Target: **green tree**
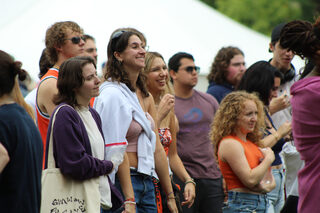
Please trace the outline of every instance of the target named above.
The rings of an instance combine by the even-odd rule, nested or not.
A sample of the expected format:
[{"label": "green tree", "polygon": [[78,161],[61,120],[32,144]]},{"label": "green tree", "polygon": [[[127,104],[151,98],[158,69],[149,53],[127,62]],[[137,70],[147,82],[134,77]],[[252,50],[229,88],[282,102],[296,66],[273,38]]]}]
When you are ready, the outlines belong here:
[{"label": "green tree", "polygon": [[299,0],[299,2],[301,5],[302,12],[302,16],[301,19],[306,20],[313,22],[319,15],[320,7],[320,1],[318,0]]},{"label": "green tree", "polygon": [[281,22],[285,22],[300,18],[302,14],[302,10],[301,5],[299,1],[287,0],[215,0],[216,6],[218,10],[237,21],[244,24],[253,29],[263,33],[269,35],[271,31],[274,26]]}]

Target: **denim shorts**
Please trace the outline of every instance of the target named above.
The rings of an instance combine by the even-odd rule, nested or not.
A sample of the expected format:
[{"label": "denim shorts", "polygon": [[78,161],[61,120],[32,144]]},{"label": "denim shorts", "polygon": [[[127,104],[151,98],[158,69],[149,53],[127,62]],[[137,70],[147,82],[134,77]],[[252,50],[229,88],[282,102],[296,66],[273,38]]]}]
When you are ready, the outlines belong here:
[{"label": "denim shorts", "polygon": [[272,169],[272,173],[276,182],[276,188],[271,191],[272,192],[267,193],[267,197],[269,202],[268,213],[276,213],[280,212],[284,205],[285,200],[284,197],[285,197],[284,192],[284,175],[283,168],[279,168],[281,169]]},{"label": "denim shorts", "polygon": [[135,197],[136,205],[136,213],[140,213],[144,212],[149,213],[157,213],[157,208],[155,194],[155,190],[152,178],[152,176],[147,175],[140,173],[139,173],[134,169],[130,169],[130,171],[131,179]]},{"label": "denim shorts", "polygon": [[268,203],[267,199],[267,195],[263,194],[255,194],[239,192],[229,191],[228,194],[228,200],[227,204],[223,207],[223,213],[231,213],[235,212],[242,213],[265,213],[267,210]]}]

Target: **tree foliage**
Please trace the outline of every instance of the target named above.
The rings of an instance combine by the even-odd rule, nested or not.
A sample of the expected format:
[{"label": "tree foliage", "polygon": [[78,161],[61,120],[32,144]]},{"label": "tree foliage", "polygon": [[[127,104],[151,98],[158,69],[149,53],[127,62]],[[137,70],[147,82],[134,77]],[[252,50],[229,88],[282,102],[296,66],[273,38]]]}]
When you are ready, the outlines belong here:
[{"label": "tree foliage", "polygon": [[253,29],[270,36],[270,34],[274,26],[282,22],[287,22],[296,19],[302,19],[307,20],[313,22],[315,17],[319,15],[320,3],[316,0],[201,0],[205,3],[215,8],[226,15],[235,20]]}]

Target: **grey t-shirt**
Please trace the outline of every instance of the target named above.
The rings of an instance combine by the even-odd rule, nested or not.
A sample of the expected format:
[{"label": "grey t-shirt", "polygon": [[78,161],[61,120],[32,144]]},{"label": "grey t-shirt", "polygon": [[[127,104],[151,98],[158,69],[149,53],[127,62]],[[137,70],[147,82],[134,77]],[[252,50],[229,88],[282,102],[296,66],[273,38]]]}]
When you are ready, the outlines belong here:
[{"label": "grey t-shirt", "polygon": [[219,105],[215,98],[208,94],[194,90],[192,97],[185,99],[175,96],[175,112],[179,122],[179,131],[177,135],[177,147],[178,153],[188,173],[194,178],[202,178],[215,179],[221,177],[220,171],[217,167],[216,161],[214,157],[214,149],[208,135],[210,131],[210,126],[216,111]]}]

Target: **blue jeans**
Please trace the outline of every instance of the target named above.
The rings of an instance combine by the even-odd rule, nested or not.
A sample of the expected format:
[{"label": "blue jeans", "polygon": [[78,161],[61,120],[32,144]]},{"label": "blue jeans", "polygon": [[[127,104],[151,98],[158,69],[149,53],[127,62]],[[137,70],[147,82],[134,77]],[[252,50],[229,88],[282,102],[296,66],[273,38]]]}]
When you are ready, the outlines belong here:
[{"label": "blue jeans", "polygon": [[255,194],[239,192],[229,191],[228,194],[228,200],[227,204],[223,208],[223,213],[231,213],[235,212],[240,213],[265,213],[267,209],[268,204],[267,195],[263,194]]},{"label": "blue jeans", "polygon": [[269,202],[268,213],[280,213],[280,212],[284,205],[284,175],[283,168],[279,168],[281,169],[272,169],[272,173],[275,179],[276,183],[276,188],[271,191],[272,192],[267,193],[267,197]]},{"label": "blue jeans", "polygon": [[[151,176],[139,173],[135,170],[134,169],[130,169],[131,180],[134,192],[135,199],[136,205],[136,213],[157,213],[157,210],[155,194],[153,181]],[[115,182],[115,186],[122,192],[120,184],[118,178],[116,178]],[[107,210],[103,210],[100,212],[105,213],[111,213],[111,211]],[[123,208],[122,206],[121,208],[113,212],[122,212]]]}]

